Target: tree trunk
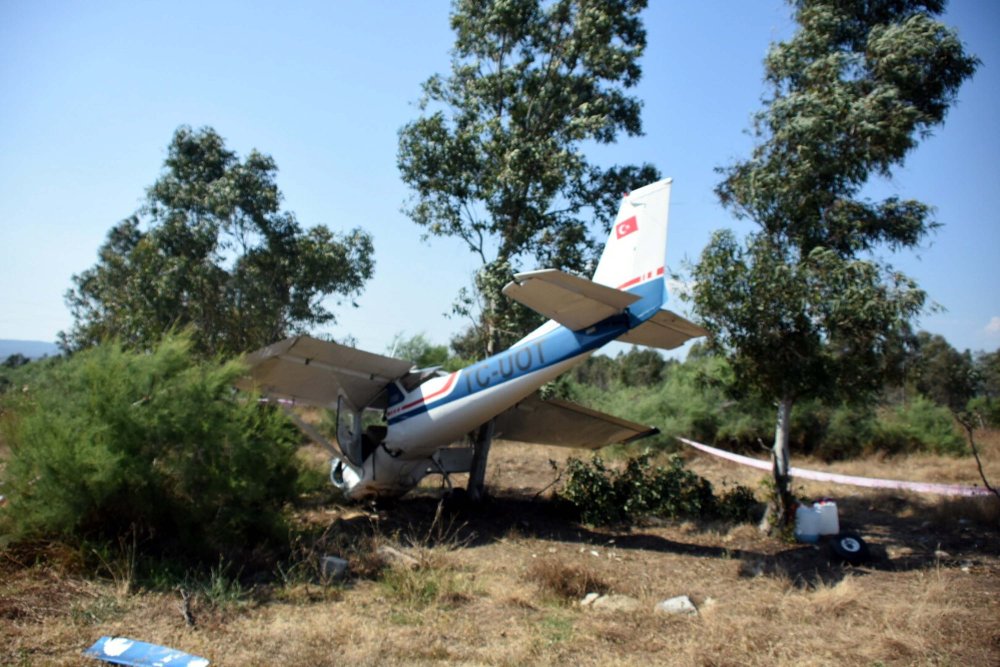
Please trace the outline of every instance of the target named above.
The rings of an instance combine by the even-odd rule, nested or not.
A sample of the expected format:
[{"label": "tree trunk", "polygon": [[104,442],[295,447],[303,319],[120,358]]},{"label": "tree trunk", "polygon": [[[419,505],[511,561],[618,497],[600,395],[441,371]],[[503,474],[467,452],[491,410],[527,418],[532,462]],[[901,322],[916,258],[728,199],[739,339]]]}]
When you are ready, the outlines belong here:
[{"label": "tree trunk", "polygon": [[772,450],[772,469],[774,480],[774,493],[760,526],[761,531],[774,534],[783,532],[792,523],[793,517],[794,499],[790,490],[791,481],[789,459],[789,438],[790,418],[793,402],[790,397],[784,397],[779,401],[775,438]]},{"label": "tree trunk", "polygon": [[488,296],[488,306],[485,319],[486,329],[486,359],[492,356],[496,353],[498,345],[498,333],[496,324],[497,320],[497,296],[492,294]]}]

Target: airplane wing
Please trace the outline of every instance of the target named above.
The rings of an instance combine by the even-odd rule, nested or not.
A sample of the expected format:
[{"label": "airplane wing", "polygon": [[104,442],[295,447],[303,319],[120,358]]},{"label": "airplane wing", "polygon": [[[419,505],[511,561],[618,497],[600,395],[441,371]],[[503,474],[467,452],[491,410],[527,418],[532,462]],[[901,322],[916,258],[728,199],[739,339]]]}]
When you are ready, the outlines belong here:
[{"label": "airplane wing", "polygon": [[680,346],[689,339],[707,335],[707,331],[699,326],[666,309],[661,309],[658,313],[645,322],[618,338],[618,341],[669,350]]},{"label": "airplane wing", "polygon": [[537,392],[495,418],[494,425],[496,437],[523,442],[591,449],[597,449],[611,444],[628,442],[659,433],[658,429],[625,420],[559,399],[543,400]]},{"label": "airplane wing", "polygon": [[507,296],[574,331],[578,331],[623,311],[630,305],[639,300],[638,296],[553,269],[515,274],[515,280],[507,284],[502,291]]},{"label": "airplane wing", "polygon": [[307,336],[298,336],[283,340],[249,354],[245,359],[251,374],[236,384],[243,389],[255,388],[270,396],[330,408],[336,407],[338,398],[342,393],[356,407],[384,407],[385,396],[373,404],[388,383],[408,375],[411,368],[410,362],[366,352],[332,342],[323,341]]}]

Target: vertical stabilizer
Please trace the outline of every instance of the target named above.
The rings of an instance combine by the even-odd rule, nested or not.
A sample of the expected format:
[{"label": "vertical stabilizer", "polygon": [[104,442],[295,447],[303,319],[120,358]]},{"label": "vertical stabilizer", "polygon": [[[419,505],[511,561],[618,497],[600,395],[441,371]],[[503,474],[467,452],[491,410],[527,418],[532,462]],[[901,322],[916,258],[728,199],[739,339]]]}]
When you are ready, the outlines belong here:
[{"label": "vertical stabilizer", "polygon": [[659,309],[664,302],[666,294],[664,284],[669,198],[672,180],[668,178],[637,189],[624,197],[607,242],[593,278],[594,282],[618,289],[631,291],[641,295],[646,308]]}]

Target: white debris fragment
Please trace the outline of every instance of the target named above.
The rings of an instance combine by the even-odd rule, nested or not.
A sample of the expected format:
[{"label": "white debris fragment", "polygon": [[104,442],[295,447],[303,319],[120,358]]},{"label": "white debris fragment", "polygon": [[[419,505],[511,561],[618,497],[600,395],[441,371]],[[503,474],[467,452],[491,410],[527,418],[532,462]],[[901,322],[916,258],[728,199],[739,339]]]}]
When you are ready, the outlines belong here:
[{"label": "white debris fragment", "polygon": [[589,592],[580,602],[580,606],[589,606],[596,600],[600,597],[600,594],[595,592]]}]

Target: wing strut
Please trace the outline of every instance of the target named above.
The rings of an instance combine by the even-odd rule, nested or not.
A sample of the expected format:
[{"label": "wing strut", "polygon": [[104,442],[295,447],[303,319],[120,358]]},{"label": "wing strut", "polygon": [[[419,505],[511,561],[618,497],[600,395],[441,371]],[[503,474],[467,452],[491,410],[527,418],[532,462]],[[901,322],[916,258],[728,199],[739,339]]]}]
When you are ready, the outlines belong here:
[{"label": "wing strut", "polygon": [[304,421],[292,410],[290,405],[285,401],[278,401],[284,413],[312,440],[332,453],[337,458],[345,455],[312,425]]},{"label": "wing strut", "polygon": [[486,466],[494,432],[494,420],[492,419],[480,426],[476,433],[473,455],[467,487],[469,498],[472,502],[478,502],[483,499],[485,492],[485,482]]}]

